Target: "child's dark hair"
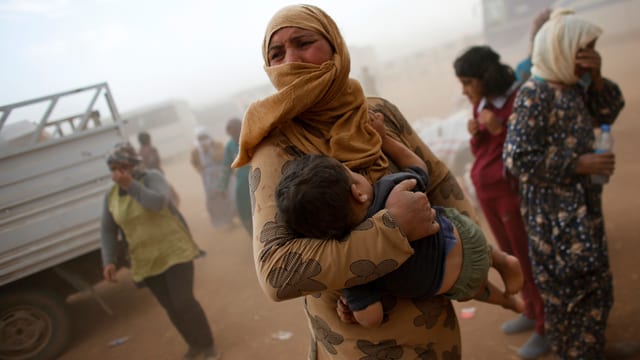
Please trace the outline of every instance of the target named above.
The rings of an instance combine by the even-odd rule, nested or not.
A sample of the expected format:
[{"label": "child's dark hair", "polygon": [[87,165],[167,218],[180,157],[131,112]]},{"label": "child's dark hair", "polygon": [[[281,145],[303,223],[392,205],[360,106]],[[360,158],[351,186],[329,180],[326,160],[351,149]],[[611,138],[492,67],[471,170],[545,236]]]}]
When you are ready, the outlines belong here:
[{"label": "child's dark hair", "polygon": [[145,131],[141,131],[143,132],[138,133],[138,140],[141,145],[146,145],[150,144],[151,138],[149,133]]},{"label": "child's dark hair", "polygon": [[345,167],[338,161],[326,155],[311,154],[303,156],[287,163],[284,168],[282,176],[275,190],[275,198],[279,216],[289,228],[301,236],[320,239],[341,239],[350,232],[352,215],[350,201],[351,185],[352,181]]},{"label": "child's dark hair", "polygon": [[504,94],[513,84],[516,79],[514,71],[511,67],[500,62],[500,56],[488,46],[473,46],[468,49],[460,56],[455,60],[454,65],[456,76],[461,77],[468,77],[480,79],[482,84],[484,96],[498,96]]}]

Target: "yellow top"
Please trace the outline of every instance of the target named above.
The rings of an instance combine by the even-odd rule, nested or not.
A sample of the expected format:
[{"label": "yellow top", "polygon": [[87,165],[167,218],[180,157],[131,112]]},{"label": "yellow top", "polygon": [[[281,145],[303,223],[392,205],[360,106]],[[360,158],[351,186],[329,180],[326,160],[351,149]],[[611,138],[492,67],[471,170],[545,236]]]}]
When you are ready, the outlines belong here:
[{"label": "yellow top", "polygon": [[145,208],[129,195],[118,195],[119,189],[117,185],[110,190],[108,204],[109,210],[114,220],[123,231],[128,244],[133,280],[137,282],[141,281],[145,278],[162,273],[173,265],[193,260],[198,255],[199,250],[185,226],[176,215],[174,215],[166,205],[161,211],[152,211]]}]

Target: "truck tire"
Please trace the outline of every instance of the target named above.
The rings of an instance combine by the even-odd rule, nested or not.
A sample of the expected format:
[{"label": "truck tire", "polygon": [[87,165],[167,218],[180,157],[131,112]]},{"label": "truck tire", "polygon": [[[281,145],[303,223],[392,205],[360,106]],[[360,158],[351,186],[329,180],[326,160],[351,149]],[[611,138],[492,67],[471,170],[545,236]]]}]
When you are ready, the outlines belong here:
[{"label": "truck tire", "polygon": [[64,299],[51,292],[39,291],[17,291],[0,295],[0,359],[15,360],[44,360],[55,359],[66,347],[70,338],[71,327],[67,309]]}]

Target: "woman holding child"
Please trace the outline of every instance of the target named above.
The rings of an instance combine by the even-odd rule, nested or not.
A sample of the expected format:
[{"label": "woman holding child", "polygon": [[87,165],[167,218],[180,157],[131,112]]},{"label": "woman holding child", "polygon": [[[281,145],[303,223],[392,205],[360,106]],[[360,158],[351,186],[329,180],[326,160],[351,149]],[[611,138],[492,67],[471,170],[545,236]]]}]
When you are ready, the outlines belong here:
[{"label": "woman holding child", "polygon": [[[309,359],[349,359],[390,355],[395,359],[411,359],[425,357],[458,359],[461,355],[460,334],[456,316],[450,301],[441,296],[422,301],[397,298],[383,299],[386,321],[378,328],[368,329],[340,320],[336,312],[340,290],[353,281],[363,283],[395,269],[413,253],[409,242],[437,232],[439,227],[433,223],[434,214],[428,203],[458,208],[462,213],[473,216],[472,208],[452,175],[419,138],[395,106],[382,99],[366,99],[359,84],[349,78],[350,60],[348,51],[336,24],[325,12],[315,6],[297,5],[283,8],[274,15],[267,27],[263,44],[263,55],[267,74],[278,91],[273,95],[251,105],[246,114],[240,138],[240,152],[233,166],[251,165],[250,183],[253,202],[254,252],[258,277],[265,293],[276,302],[305,295],[305,310],[313,336]],[[397,171],[397,167],[382,154],[381,140],[369,123],[368,109],[383,113],[388,134],[406,144],[428,164],[430,180],[427,194],[409,192],[416,182],[406,181],[396,186],[383,209],[347,235],[348,241],[314,241],[298,238],[277,218],[274,191],[287,161],[307,153],[321,153],[335,158],[373,183],[385,174]]]}]

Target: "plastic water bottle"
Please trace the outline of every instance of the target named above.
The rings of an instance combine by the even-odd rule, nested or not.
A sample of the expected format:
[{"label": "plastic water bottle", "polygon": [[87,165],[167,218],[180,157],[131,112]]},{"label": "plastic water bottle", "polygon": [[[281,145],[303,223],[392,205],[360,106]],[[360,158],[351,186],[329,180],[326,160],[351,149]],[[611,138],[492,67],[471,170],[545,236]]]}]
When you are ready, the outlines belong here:
[{"label": "plastic water bottle", "polygon": [[[611,134],[609,125],[601,125],[599,134],[596,138],[594,146],[594,152],[598,154],[612,151],[613,147],[613,138]],[[609,176],[605,175],[597,174],[591,174],[591,182],[595,184],[606,184],[609,180]]]}]

